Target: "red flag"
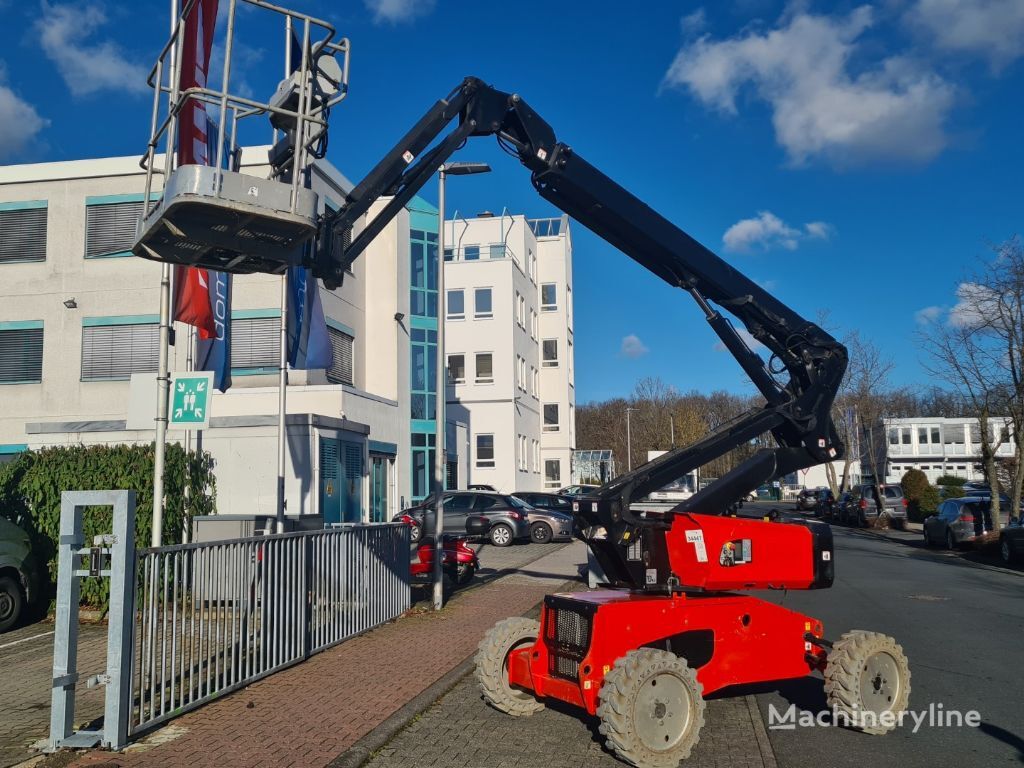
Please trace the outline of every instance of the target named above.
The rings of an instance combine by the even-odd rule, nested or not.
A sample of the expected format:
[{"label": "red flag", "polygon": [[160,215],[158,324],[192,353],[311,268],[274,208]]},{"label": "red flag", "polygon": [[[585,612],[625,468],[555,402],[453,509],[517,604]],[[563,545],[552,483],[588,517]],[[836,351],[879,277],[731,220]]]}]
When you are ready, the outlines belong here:
[{"label": "red flag", "polygon": [[[218,0],[197,0],[183,21],[182,32],[180,90],[206,86],[218,6]],[[173,319],[197,327],[201,338],[208,339],[217,335],[208,290],[209,281],[206,268],[176,267]],[[194,164],[209,165],[207,134],[209,123],[204,102],[189,98],[179,113],[178,130],[178,165]],[[189,0],[181,0],[183,8]]]}]

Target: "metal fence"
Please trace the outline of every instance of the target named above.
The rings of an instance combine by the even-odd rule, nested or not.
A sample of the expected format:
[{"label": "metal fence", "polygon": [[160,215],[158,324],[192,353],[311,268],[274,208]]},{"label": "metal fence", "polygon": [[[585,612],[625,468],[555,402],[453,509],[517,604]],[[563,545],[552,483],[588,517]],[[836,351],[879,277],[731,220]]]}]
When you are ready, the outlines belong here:
[{"label": "metal fence", "polygon": [[137,551],[136,568],[138,595],[134,629],[135,649],[131,680],[134,703],[128,732],[146,729],[335,644],[401,615],[410,606],[408,525],[385,524],[145,549]]}]

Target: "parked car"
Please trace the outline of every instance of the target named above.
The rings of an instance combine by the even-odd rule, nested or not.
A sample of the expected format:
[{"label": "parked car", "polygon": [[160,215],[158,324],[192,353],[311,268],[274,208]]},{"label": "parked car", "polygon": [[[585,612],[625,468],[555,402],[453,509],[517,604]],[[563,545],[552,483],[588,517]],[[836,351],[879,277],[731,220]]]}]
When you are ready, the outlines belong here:
[{"label": "parked car", "polygon": [[37,601],[41,591],[40,571],[32,551],[28,534],[16,524],[0,516],[0,633],[7,631],[15,625],[26,609]]},{"label": "parked car", "polygon": [[1021,517],[1013,517],[1005,528],[1000,532],[1000,554],[1003,561],[1009,564],[1024,557],[1024,522]]},{"label": "parked car", "polygon": [[836,499],[830,488],[826,487],[821,487],[816,490],[814,502],[814,515],[817,517],[831,519],[833,516],[836,504]]},{"label": "parked car", "polygon": [[840,522],[859,525],[865,527],[878,518],[881,511],[888,515],[894,526],[901,529],[905,526],[907,515],[907,502],[903,496],[902,489],[898,484],[881,485],[863,484],[855,486],[851,489],[851,495],[840,512]]},{"label": "parked car", "polygon": [[[968,496],[944,501],[939,507],[936,514],[925,519],[923,525],[923,535],[926,546],[943,545],[950,550],[973,541],[980,536],[992,530],[992,518],[990,502],[987,497]],[[1000,515],[1008,517],[1008,513],[1004,511]]]},{"label": "parked car", "polygon": [[596,490],[601,486],[589,484],[577,484],[568,486],[567,486],[558,490],[557,495],[573,497],[585,495]]},{"label": "parked car", "polygon": [[570,500],[555,494],[528,492],[517,492],[512,499],[520,500],[528,511],[528,518],[530,523],[531,541],[537,543],[547,543],[553,541],[564,541],[572,539],[573,523]]},{"label": "parked car", "polygon": [[526,491],[513,493],[513,495],[532,507],[544,510],[551,510],[564,513],[568,515],[572,515],[572,498],[554,493]]},{"label": "parked car", "polygon": [[468,484],[468,490],[490,492],[496,492],[496,489],[492,485],[486,484]]},{"label": "parked car", "polygon": [[824,488],[820,487],[813,488],[804,488],[798,493],[795,502],[795,508],[799,511],[816,510],[818,506],[818,494]]},{"label": "parked car", "polygon": [[[486,538],[495,546],[509,546],[516,540],[530,538],[530,527],[527,510],[522,502],[507,495],[488,492],[464,491],[445,492],[443,526],[445,531],[462,533],[466,531],[467,518],[472,515],[482,515],[490,520],[491,526]],[[423,502],[398,514],[394,520],[408,523],[412,526],[411,539],[415,543],[426,533],[432,532],[435,525],[435,504],[432,500]]]}]

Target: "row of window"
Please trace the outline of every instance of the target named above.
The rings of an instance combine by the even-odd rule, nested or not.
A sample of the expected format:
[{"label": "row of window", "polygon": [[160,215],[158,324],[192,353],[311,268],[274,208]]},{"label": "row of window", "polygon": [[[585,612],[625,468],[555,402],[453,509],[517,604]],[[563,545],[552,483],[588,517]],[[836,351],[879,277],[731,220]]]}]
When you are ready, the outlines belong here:
[{"label": "row of window", "polygon": [[528,438],[526,435],[519,434],[517,437],[517,464],[518,470],[524,472],[531,471],[536,473],[540,473],[541,450],[540,441]]},{"label": "row of window", "polygon": [[[459,249],[452,247],[445,247],[444,260],[448,262],[459,260],[464,261],[497,260],[512,258],[516,265],[522,269],[519,256],[505,243],[492,243],[481,245],[477,244],[467,245]],[[537,279],[537,260],[533,250],[528,247],[527,252],[527,270],[530,278],[535,284]]]},{"label": "row of window", "polygon": [[[517,466],[520,471],[528,471],[539,472],[541,463],[540,452],[540,442],[536,440],[530,440],[524,435],[518,435],[516,443],[517,461]],[[474,463],[477,468],[486,469],[495,467],[495,436],[491,433],[475,434],[475,454]],[[544,487],[556,489],[561,487],[560,459],[548,459],[543,461],[544,479]]]},{"label": "row of window", "polygon": [[529,376],[527,372],[528,365],[526,359],[521,356],[517,355],[516,375],[517,385],[518,389],[525,393],[529,390],[529,393],[535,398],[539,397],[539,370],[533,366],[529,366]]},{"label": "row of window", "polygon": [[[924,426],[916,428],[918,445],[923,446],[956,445],[963,444],[965,440],[965,425],[968,429],[971,443],[979,446],[981,442],[981,432],[979,423],[938,426]],[[907,426],[902,427],[889,427],[888,432],[888,443],[893,446],[899,445],[908,446],[912,445],[912,441],[914,428]],[[999,440],[1001,434],[1000,429],[1004,430],[1003,434],[1009,439],[1012,435],[1011,425],[992,424],[990,428],[994,440]]]},{"label": "row of window", "polygon": [[[159,356],[159,324],[151,322],[92,324],[83,326],[81,346],[81,381],[127,380],[135,373],[157,372]],[[278,370],[280,355],[280,318],[241,318],[231,320],[231,368],[237,373]],[[0,330],[0,384],[38,383],[42,381],[43,325],[39,322],[20,324],[31,326]],[[354,340],[352,336],[330,326],[327,333],[335,356],[332,365],[327,371],[327,378],[331,383],[354,384]]]},{"label": "row of window", "polygon": [[[474,354],[475,366],[475,374],[474,383],[479,384],[490,384],[494,383],[493,362],[493,354],[488,351]],[[447,356],[448,383],[453,384],[465,384],[467,380],[466,363],[466,355],[462,353],[456,353]]]}]

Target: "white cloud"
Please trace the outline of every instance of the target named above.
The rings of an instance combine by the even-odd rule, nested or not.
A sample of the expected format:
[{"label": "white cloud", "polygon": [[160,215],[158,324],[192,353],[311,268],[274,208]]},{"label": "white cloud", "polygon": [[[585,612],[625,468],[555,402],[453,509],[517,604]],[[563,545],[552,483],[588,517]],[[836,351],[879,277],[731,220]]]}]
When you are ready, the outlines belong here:
[{"label": "white cloud", "polygon": [[1024,3],[1020,0],[917,0],[904,16],[912,27],[922,32],[942,51],[963,53],[986,59],[994,71],[998,71],[1024,54]]},{"label": "white cloud", "polygon": [[[735,328],[739,335],[752,351],[758,352],[766,347],[755,338],[752,335],[746,328],[740,326]],[[717,351],[727,351],[727,348],[722,341],[715,342],[714,349]]]},{"label": "white cloud", "polygon": [[861,6],[845,17],[818,15],[803,11],[787,14],[777,27],[763,32],[749,29],[733,37],[716,42],[706,35],[681,49],[664,77],[665,85],[688,89],[698,100],[729,115],[737,114],[737,98],[746,86],[771,108],[776,139],[795,165],[819,158],[838,166],[883,161],[918,163],[933,159],[948,143],[943,125],[954,103],[954,88],[935,73],[919,68],[908,58],[893,56],[879,59],[870,67],[860,67],[869,52],[858,40],[873,23],[871,7]]},{"label": "white cloud", "polygon": [[685,37],[693,37],[703,32],[707,25],[706,13],[702,6],[695,11],[683,17],[680,22],[681,30]]},{"label": "white cloud", "polygon": [[7,83],[6,68],[0,61],[0,159],[15,157],[31,143],[42,129],[49,125],[49,121],[41,117],[37,112],[35,107],[18,96]]},{"label": "white cloud", "polygon": [[945,311],[944,307],[933,305],[919,309],[915,313],[915,322],[919,325],[927,325],[939,319]]},{"label": "white cloud", "polygon": [[975,283],[966,282],[960,284],[956,289],[957,301],[949,313],[948,323],[953,326],[968,328],[977,328],[990,321],[994,317],[999,296],[986,286]]},{"label": "white cloud", "polygon": [[648,347],[644,345],[640,338],[634,334],[629,334],[622,339],[620,353],[623,356],[632,359],[636,359],[645,355],[649,352]]},{"label": "white cloud", "polygon": [[128,60],[117,45],[109,40],[88,43],[88,38],[106,24],[107,19],[102,3],[81,4],[51,5],[43,1],[41,5],[41,15],[35,24],[43,52],[55,64],[73,96],[85,96],[104,90],[117,90],[130,93],[149,92],[146,82],[147,69]]},{"label": "white cloud", "polygon": [[723,243],[727,251],[744,252],[757,248],[766,250],[779,247],[789,250],[795,250],[803,240],[827,239],[833,230],[829,224],[819,221],[806,223],[801,229],[790,226],[770,211],[761,211],[755,217],[741,220],[730,226],[723,235]]},{"label": "white cloud", "polygon": [[372,12],[374,23],[401,23],[411,21],[417,17],[429,14],[434,8],[437,0],[364,0],[364,5]]}]

